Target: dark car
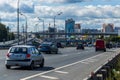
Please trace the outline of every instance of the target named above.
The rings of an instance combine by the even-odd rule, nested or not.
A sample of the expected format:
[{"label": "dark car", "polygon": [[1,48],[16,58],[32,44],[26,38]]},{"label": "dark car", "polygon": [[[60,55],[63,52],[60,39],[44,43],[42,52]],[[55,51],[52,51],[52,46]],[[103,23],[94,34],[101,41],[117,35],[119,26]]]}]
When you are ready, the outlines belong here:
[{"label": "dark car", "polygon": [[112,48],[112,44],[110,43],[106,43],[106,48],[110,48],[108,49]]},{"label": "dark car", "polygon": [[82,44],[78,44],[76,48],[77,50],[80,49],[84,50],[84,45]]},{"label": "dark car", "polygon": [[58,48],[64,48],[64,46],[61,42],[57,42],[57,44],[56,44]]},{"label": "dark car", "polygon": [[53,52],[57,54],[58,52],[58,47],[56,46],[57,45],[51,42],[44,42],[42,43],[41,44],[38,48],[39,51],[41,52],[52,53]]}]

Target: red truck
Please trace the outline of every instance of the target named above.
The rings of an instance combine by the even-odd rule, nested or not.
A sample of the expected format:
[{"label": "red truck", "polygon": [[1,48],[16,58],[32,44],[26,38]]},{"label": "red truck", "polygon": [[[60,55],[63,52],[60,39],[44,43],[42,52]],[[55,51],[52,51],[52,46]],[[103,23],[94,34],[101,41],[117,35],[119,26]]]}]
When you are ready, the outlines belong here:
[{"label": "red truck", "polygon": [[106,46],[105,41],[101,39],[97,39],[96,41],[95,48],[96,51],[103,50],[105,53],[106,51]]}]

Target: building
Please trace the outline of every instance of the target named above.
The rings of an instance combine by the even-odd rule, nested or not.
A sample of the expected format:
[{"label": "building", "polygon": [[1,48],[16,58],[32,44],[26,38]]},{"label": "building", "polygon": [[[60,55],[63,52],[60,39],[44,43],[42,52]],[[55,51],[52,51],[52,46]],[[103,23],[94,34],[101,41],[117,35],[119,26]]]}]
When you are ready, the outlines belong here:
[{"label": "building", "polygon": [[[50,33],[54,33],[56,30],[56,28],[50,27],[48,29],[49,34]],[[51,38],[55,37],[55,35],[49,35],[49,38]]]},{"label": "building", "polygon": [[74,27],[74,32],[79,33],[81,32],[81,25],[79,24],[75,24]]},{"label": "building", "polygon": [[84,33],[93,33],[102,32],[100,30],[96,29],[82,29],[81,32]]},{"label": "building", "polygon": [[119,32],[120,31],[120,27],[115,27],[114,30],[114,32]]},{"label": "building", "polygon": [[[65,21],[65,32],[68,33],[73,33],[74,32],[74,28],[75,22],[72,18]],[[72,35],[66,35],[66,37],[70,37]]]},{"label": "building", "polygon": [[114,32],[118,33],[119,37],[120,35],[120,27],[115,27],[114,30]]},{"label": "building", "polygon": [[114,32],[114,24],[110,23],[108,24],[103,24],[103,31],[101,32]]}]

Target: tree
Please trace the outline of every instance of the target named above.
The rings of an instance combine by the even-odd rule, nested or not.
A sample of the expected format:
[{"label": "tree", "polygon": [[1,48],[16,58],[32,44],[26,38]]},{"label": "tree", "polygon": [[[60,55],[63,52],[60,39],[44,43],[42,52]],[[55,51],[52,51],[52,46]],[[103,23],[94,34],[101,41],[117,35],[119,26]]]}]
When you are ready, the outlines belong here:
[{"label": "tree", "polygon": [[0,23],[0,42],[7,41],[7,40],[11,40],[15,39],[14,33],[8,31],[10,30],[8,26],[7,28],[4,24]]},{"label": "tree", "polygon": [[1,23],[0,24],[0,42],[4,40],[8,40],[7,39],[8,34],[7,36],[7,30],[5,25]]}]

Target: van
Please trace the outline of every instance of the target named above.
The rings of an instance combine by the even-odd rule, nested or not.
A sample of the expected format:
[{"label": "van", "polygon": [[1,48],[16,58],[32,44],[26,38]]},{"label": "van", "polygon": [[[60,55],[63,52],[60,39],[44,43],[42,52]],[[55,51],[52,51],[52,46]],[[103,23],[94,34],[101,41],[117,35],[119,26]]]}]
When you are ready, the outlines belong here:
[{"label": "van", "polygon": [[106,51],[106,46],[105,41],[101,39],[97,39],[96,41],[95,48],[96,51],[103,50],[105,53]]}]

